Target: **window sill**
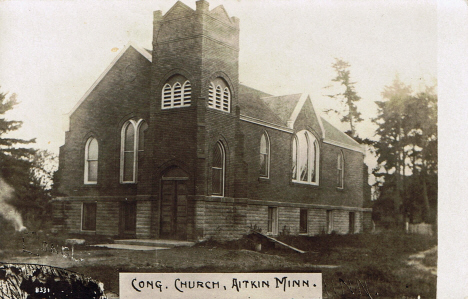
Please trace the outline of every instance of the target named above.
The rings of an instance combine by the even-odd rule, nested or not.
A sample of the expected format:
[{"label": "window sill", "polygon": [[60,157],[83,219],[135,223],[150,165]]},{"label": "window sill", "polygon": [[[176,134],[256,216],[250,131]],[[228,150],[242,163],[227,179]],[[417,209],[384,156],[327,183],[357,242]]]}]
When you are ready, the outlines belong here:
[{"label": "window sill", "polygon": [[292,180],[293,183],[302,184],[317,186],[320,184],[313,182],[308,182],[302,181]]},{"label": "window sill", "polygon": [[266,183],[270,183],[270,178],[268,177],[259,177],[258,180],[260,182]]},{"label": "window sill", "polygon": [[219,110],[221,109],[214,108],[207,105],[207,107],[206,105],[207,111],[212,111],[218,113],[227,114],[231,114],[231,111]]},{"label": "window sill", "polygon": [[316,183],[303,182],[299,181],[294,181],[294,180],[289,183],[293,185],[308,187],[319,188],[320,188],[320,185]]},{"label": "window sill", "polygon": [[302,232],[304,233],[300,233],[297,235],[302,236],[308,236],[308,233],[306,232]]},{"label": "window sill", "polygon": [[168,107],[162,108],[164,107],[161,107],[161,111],[169,111],[173,109],[186,108],[188,108],[192,106],[190,105],[186,105],[182,106]]}]

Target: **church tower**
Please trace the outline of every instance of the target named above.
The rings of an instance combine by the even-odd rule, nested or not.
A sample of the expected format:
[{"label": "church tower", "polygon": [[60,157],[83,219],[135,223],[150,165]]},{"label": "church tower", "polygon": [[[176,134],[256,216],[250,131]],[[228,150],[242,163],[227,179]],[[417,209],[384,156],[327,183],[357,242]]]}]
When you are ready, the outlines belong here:
[{"label": "church tower", "polygon": [[[239,69],[239,20],[228,15],[222,5],[210,10],[208,1],[198,0],[195,10],[178,1],[164,16],[160,10],[154,12],[153,50],[152,55],[151,102],[150,107],[149,148],[153,148],[151,165],[145,166],[153,175],[150,181],[146,182],[147,186],[153,189],[153,194],[158,194],[161,187],[157,183],[167,168],[178,167],[188,175],[187,193],[200,196],[214,194],[222,196],[234,196],[234,180],[227,180],[227,177],[234,177],[235,170],[236,134],[239,116],[238,99]],[[214,187],[211,181],[213,177],[212,170],[213,153],[219,146],[223,147],[225,164],[222,180],[224,184],[221,191]]]},{"label": "church tower", "polygon": [[[197,101],[199,97],[206,98],[209,93],[209,80],[216,84],[218,79],[226,82],[219,84],[223,90],[227,86],[231,95],[231,105],[227,107],[225,102],[219,107],[215,100],[214,107],[227,112],[232,112],[237,104],[236,98],[238,81],[239,35],[239,22],[237,18],[229,17],[223,6],[219,6],[210,11],[208,1],[201,0],[196,2],[196,11],[179,1],[163,16],[161,11],[154,12],[153,52],[153,79],[155,92],[164,89],[166,82],[170,85],[185,79],[190,79],[191,87],[191,103],[181,103],[181,106],[189,106]],[[169,100],[160,99],[164,93],[154,94],[158,109],[168,109],[175,106],[169,104]],[[177,79],[178,75],[185,77]],[[178,107],[180,103],[174,103]]]}]

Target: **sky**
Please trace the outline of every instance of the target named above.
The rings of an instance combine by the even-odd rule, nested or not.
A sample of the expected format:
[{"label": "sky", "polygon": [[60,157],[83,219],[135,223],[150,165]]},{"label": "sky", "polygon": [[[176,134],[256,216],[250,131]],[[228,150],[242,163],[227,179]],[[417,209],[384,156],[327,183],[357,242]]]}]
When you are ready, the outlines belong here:
[{"label": "sky", "polygon": [[[276,95],[306,92],[310,94],[318,111],[337,107],[337,103],[325,95],[340,91],[335,87],[326,90],[335,74],[332,67],[335,58],[340,58],[348,62],[357,93],[362,98],[358,106],[365,120],[356,128],[362,137],[373,137],[375,128],[369,120],[377,115],[374,101],[381,100],[381,93],[385,85],[390,85],[397,73],[402,81],[413,86],[415,90],[437,83],[437,7],[434,1],[332,1],[212,0],[209,5],[211,10],[222,3],[230,16],[240,18],[240,80],[242,84]],[[147,49],[151,49],[153,11],[162,10],[165,14],[176,1],[147,0],[142,1],[0,1],[0,91],[16,93],[21,103],[7,115],[9,119],[24,120],[23,128],[11,135],[23,138],[37,138],[36,147],[50,150],[55,153],[64,142],[63,119],[129,40]],[[349,128],[339,123],[339,117],[333,115],[327,119],[345,131]],[[195,9],[195,1],[183,0],[189,6]]]}]

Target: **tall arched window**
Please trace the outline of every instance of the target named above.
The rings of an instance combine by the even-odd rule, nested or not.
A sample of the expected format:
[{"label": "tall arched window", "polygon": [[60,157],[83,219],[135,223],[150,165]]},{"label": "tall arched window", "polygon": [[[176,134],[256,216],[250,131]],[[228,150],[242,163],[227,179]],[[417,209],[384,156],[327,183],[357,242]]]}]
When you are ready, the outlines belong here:
[{"label": "tall arched window", "polygon": [[263,177],[267,178],[269,177],[270,165],[270,141],[268,136],[266,132],[264,132],[261,137],[260,142],[260,176]]},{"label": "tall arched window", "polygon": [[297,180],[297,164],[298,140],[297,136],[294,136],[293,142],[292,145],[292,178],[293,180]]},{"label": "tall arched window", "polygon": [[339,154],[338,152],[337,161],[337,186],[338,188],[343,189],[344,187],[344,156],[342,151],[341,150]]},{"label": "tall arched window", "polygon": [[138,133],[138,152],[137,163],[137,167],[138,179],[141,174],[138,170],[140,165],[144,165],[144,160],[145,140],[145,133],[148,127],[147,123],[144,121],[142,121],[139,126]]},{"label": "tall arched window", "polygon": [[212,82],[211,82],[209,86],[209,91],[208,102],[208,106],[210,107],[214,107],[215,88]]},{"label": "tall arched window", "polygon": [[166,109],[171,107],[172,97],[172,88],[170,84],[166,83],[163,89],[162,94],[162,109]]},{"label": "tall arched window", "polygon": [[136,183],[137,179],[136,175],[138,170],[138,166],[139,156],[142,156],[144,148],[144,132],[148,126],[144,120],[140,119],[141,120],[130,120],[125,123],[122,128],[121,139],[121,162],[120,179],[121,183]]},{"label": "tall arched window", "polygon": [[223,102],[222,109],[224,111],[229,111],[230,101],[230,93],[228,88],[226,86],[223,91],[223,99],[222,104]]},{"label": "tall arched window", "polygon": [[292,151],[293,155],[292,177],[293,181],[297,182],[315,184],[319,184],[319,147],[317,139],[315,138],[313,134],[305,130],[304,130],[297,133],[293,141]]},{"label": "tall arched window", "polygon": [[221,110],[221,88],[219,85],[216,87],[215,104],[214,108],[219,109],[217,110]]},{"label": "tall arched window", "polygon": [[91,137],[87,141],[85,147],[85,159],[84,182],[86,184],[96,184],[98,175],[98,143],[96,138]]},{"label": "tall arched window", "polygon": [[212,195],[224,196],[224,189],[225,167],[225,151],[223,146],[220,141],[215,146],[213,154],[212,167]]},{"label": "tall arched window", "polygon": [[162,90],[162,97],[161,108],[166,109],[190,106],[191,102],[191,93],[192,89],[191,84],[184,76],[180,75],[175,75],[168,80],[164,86]]},{"label": "tall arched window", "polygon": [[182,105],[182,87],[180,83],[178,82],[176,82],[173,87],[173,93],[172,106],[174,107],[178,107]]},{"label": "tall arched window", "polygon": [[208,102],[208,107],[218,110],[226,112],[230,112],[231,98],[231,93],[227,84],[222,78],[218,77],[210,83],[209,87]]},{"label": "tall arched window", "polygon": [[191,90],[191,85],[190,81],[186,80],[183,86],[183,93],[182,106],[190,106],[191,102],[191,94],[192,88]]}]

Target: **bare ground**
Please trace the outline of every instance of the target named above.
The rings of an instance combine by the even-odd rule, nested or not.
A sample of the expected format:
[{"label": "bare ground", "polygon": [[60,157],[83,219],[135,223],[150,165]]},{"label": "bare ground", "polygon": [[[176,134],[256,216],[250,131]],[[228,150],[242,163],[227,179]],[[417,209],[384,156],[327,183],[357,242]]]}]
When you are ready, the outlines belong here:
[{"label": "bare ground", "polygon": [[386,232],[376,235],[330,236],[310,237],[285,237],[283,241],[307,251],[304,255],[285,249],[271,248],[261,252],[250,250],[250,240],[227,243],[208,242],[194,247],[152,251],[139,251],[106,249],[87,246],[76,246],[73,259],[69,256],[65,258],[59,253],[42,251],[39,243],[27,243],[26,249],[40,256],[36,256],[14,247],[0,250],[0,261],[43,264],[64,268],[81,273],[103,282],[107,291],[118,295],[118,272],[239,272],[322,271],[324,298],[368,298],[343,287],[343,281],[354,288],[359,286],[358,281],[365,282],[373,298],[415,298],[419,295],[423,298],[435,298],[437,239],[423,236],[411,236],[399,233]]}]

